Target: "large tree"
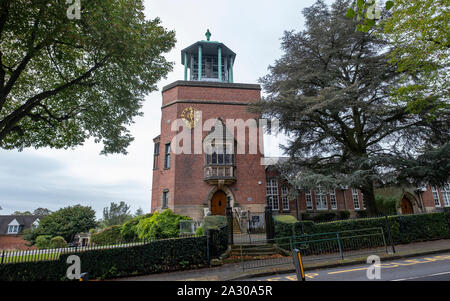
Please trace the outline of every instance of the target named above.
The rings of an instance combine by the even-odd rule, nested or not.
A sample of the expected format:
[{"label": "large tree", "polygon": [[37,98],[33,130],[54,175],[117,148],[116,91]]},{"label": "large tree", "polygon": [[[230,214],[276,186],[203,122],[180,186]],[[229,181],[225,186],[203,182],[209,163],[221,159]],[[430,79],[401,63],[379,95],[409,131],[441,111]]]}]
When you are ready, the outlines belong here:
[{"label": "large tree", "polygon": [[[141,115],[140,109],[145,95],[156,90],[156,83],[170,71],[173,66],[162,55],[174,47],[175,34],[161,26],[159,19],[147,20],[143,13],[144,8],[142,0],[100,0],[78,1],[68,5],[65,1],[43,0],[0,0],[0,147],[6,149],[22,149],[26,147],[43,147],[66,148],[80,145],[89,138],[94,137],[96,142],[103,142],[104,146],[102,153],[126,153],[126,148],[133,139],[125,127],[132,123],[133,117]],[[77,2],[81,2],[80,19],[75,15]]]},{"label": "large tree", "polygon": [[130,212],[130,206],[125,203],[125,202],[122,201],[118,204],[111,202],[109,208],[107,207],[106,206],[103,210],[103,216],[102,225],[106,227],[114,225],[121,225],[127,221],[133,218],[132,214]]},{"label": "large tree", "polygon": [[[425,146],[431,146],[431,140],[438,144],[448,140],[450,135],[447,116],[430,117],[430,110],[413,113],[407,110],[407,102],[400,100],[394,103],[390,99],[391,88],[399,84],[395,67],[389,64],[391,48],[375,26],[367,31],[355,31],[357,21],[344,17],[352,1],[337,0],[330,8],[322,1],[318,1],[312,6],[303,10],[306,21],[305,30],[300,32],[289,31],[284,34],[282,45],[284,56],[269,67],[270,73],[260,80],[268,95],[253,109],[269,118],[280,119],[280,127],[290,136],[290,141],[284,148],[291,159],[282,169],[293,185],[308,188],[314,185],[322,185],[330,188],[334,185],[348,185],[362,189],[367,210],[371,214],[377,214],[374,192],[374,181],[383,181],[385,175],[396,169],[395,159],[415,158]],[[389,162],[382,161],[389,155]]]},{"label": "large tree", "polygon": [[33,243],[38,235],[62,236],[68,242],[72,241],[75,235],[79,233],[87,232],[91,229],[96,227],[97,223],[95,219],[95,212],[92,208],[79,205],[71,206],[60,209],[46,216],[40,221],[38,226],[36,229],[26,230],[24,237],[27,240]]}]

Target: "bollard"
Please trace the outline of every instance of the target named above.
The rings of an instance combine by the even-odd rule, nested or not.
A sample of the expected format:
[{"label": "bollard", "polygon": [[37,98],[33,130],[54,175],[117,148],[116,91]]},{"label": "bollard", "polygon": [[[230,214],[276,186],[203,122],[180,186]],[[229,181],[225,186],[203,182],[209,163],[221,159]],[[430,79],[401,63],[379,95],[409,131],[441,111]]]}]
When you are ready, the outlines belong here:
[{"label": "bollard", "polygon": [[301,255],[299,250],[298,249],[294,249],[292,252],[294,263],[295,268],[296,268],[297,279],[299,282],[301,278],[303,282],[304,280],[305,282],[305,276],[303,264]]},{"label": "bollard", "polygon": [[86,273],[82,273],[80,276],[79,282],[80,281],[87,281],[89,280],[89,276],[87,272]]}]

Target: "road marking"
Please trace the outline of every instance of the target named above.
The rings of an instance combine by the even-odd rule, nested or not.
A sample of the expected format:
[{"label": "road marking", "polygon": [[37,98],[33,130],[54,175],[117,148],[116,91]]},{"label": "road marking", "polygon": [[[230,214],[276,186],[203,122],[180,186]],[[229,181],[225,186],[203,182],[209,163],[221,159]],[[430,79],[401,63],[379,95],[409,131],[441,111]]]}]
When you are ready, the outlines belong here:
[{"label": "road marking", "polygon": [[327,273],[330,275],[332,274],[336,274],[350,272],[356,271],[367,270],[367,267],[363,267],[365,268],[351,269],[347,270],[343,270],[332,272]]},{"label": "road marking", "polygon": [[417,279],[428,277],[443,275],[450,274],[450,272],[441,272],[443,273],[438,273],[429,275],[414,277],[400,279],[390,280],[393,281],[401,281]]},{"label": "road marking", "polygon": [[[450,259],[450,255],[438,255],[440,256],[429,257],[418,259],[405,260],[402,262],[393,262],[376,265],[382,268],[395,268],[401,266],[406,266],[425,263],[429,263],[437,261],[446,260]],[[367,270],[367,266],[362,268],[351,269],[345,270],[341,270],[332,272],[328,272],[329,275],[344,273],[358,271]]]}]

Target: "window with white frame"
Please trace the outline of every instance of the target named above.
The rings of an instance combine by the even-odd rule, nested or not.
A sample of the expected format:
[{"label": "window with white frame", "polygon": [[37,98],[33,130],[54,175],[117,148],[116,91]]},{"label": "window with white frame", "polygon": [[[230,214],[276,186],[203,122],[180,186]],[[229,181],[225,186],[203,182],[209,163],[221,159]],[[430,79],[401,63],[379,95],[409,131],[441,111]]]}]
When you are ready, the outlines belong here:
[{"label": "window with white frame", "polygon": [[450,183],[446,183],[443,187],[441,191],[442,191],[444,204],[445,207],[450,207]]},{"label": "window with white frame", "polygon": [[354,188],[352,188],[352,195],[353,199],[354,207],[355,210],[359,210],[360,208],[359,197],[358,190]]},{"label": "window with white frame", "polygon": [[305,192],[306,204],[307,210],[313,210],[312,195],[311,191],[307,191],[309,192]]},{"label": "window with white frame", "polygon": [[432,192],[434,203],[435,203],[435,207],[441,207],[440,199],[437,187],[432,187]]},{"label": "window with white frame", "polygon": [[275,179],[269,179],[265,182],[267,183],[266,190],[266,192],[268,200],[268,207],[275,211],[279,210],[278,188],[278,181]]},{"label": "window with white frame", "polygon": [[317,210],[328,210],[328,207],[326,194],[324,190],[319,186],[315,191],[316,206]]},{"label": "window with white frame", "polygon": [[168,208],[169,200],[169,190],[165,190],[163,191],[162,200],[162,209],[166,209]]},{"label": "window with white frame", "polygon": [[334,189],[330,191],[330,204],[332,209],[336,210],[337,208],[337,203],[335,189]]},{"label": "window with white frame", "polygon": [[13,221],[8,224],[8,234],[15,234],[19,233],[20,229],[20,225],[16,219],[13,220]]},{"label": "window with white frame", "polygon": [[288,187],[284,186],[283,186],[281,190],[282,190],[282,202],[283,210],[285,211],[289,211],[289,203],[288,194],[289,192]]}]

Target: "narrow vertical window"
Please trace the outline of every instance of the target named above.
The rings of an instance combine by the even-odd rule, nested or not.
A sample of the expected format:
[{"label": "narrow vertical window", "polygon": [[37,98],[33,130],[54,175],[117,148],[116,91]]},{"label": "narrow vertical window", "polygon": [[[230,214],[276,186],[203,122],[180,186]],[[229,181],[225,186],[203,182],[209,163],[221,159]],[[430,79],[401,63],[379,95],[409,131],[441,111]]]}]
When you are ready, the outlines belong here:
[{"label": "narrow vertical window", "polygon": [[309,191],[305,193],[306,202],[307,210],[313,210],[312,195],[311,190],[310,189]]},{"label": "narrow vertical window", "polygon": [[278,189],[278,183],[276,179],[269,179],[265,182],[267,183],[266,192],[268,199],[268,204],[267,204],[272,210],[277,211],[279,210],[279,206]]},{"label": "narrow vertical window", "polygon": [[432,191],[434,203],[435,203],[435,207],[441,207],[440,199],[438,191],[436,187],[432,187]]},{"label": "narrow vertical window", "polygon": [[353,199],[354,207],[355,210],[359,210],[360,208],[359,197],[358,190],[354,188],[352,188],[352,195]]},{"label": "narrow vertical window", "polygon": [[164,190],[163,192],[162,199],[162,209],[166,209],[168,208],[169,200],[169,192],[168,190]]},{"label": "narrow vertical window", "polygon": [[283,186],[281,190],[282,190],[282,201],[283,211],[289,211],[289,203],[288,194],[289,192],[288,187],[284,186]]},{"label": "narrow vertical window", "polygon": [[328,209],[327,198],[326,200],[326,195],[323,189],[319,186],[315,191],[316,205],[317,210],[326,210]]},{"label": "narrow vertical window", "polygon": [[334,189],[330,191],[330,203],[331,207],[333,210],[337,210],[337,203],[335,189]]},{"label": "narrow vertical window", "polygon": [[171,153],[170,143],[169,143],[165,145],[165,153],[164,168],[166,169],[170,169],[171,164],[170,159],[171,161],[171,156],[170,151]]},{"label": "narrow vertical window", "polygon": [[444,204],[445,207],[450,207],[450,183],[446,183],[443,187],[442,191]]},{"label": "narrow vertical window", "polygon": [[160,144],[158,141],[156,144],[155,142],[154,151],[154,156],[153,169],[157,169],[159,168],[159,164]]}]

